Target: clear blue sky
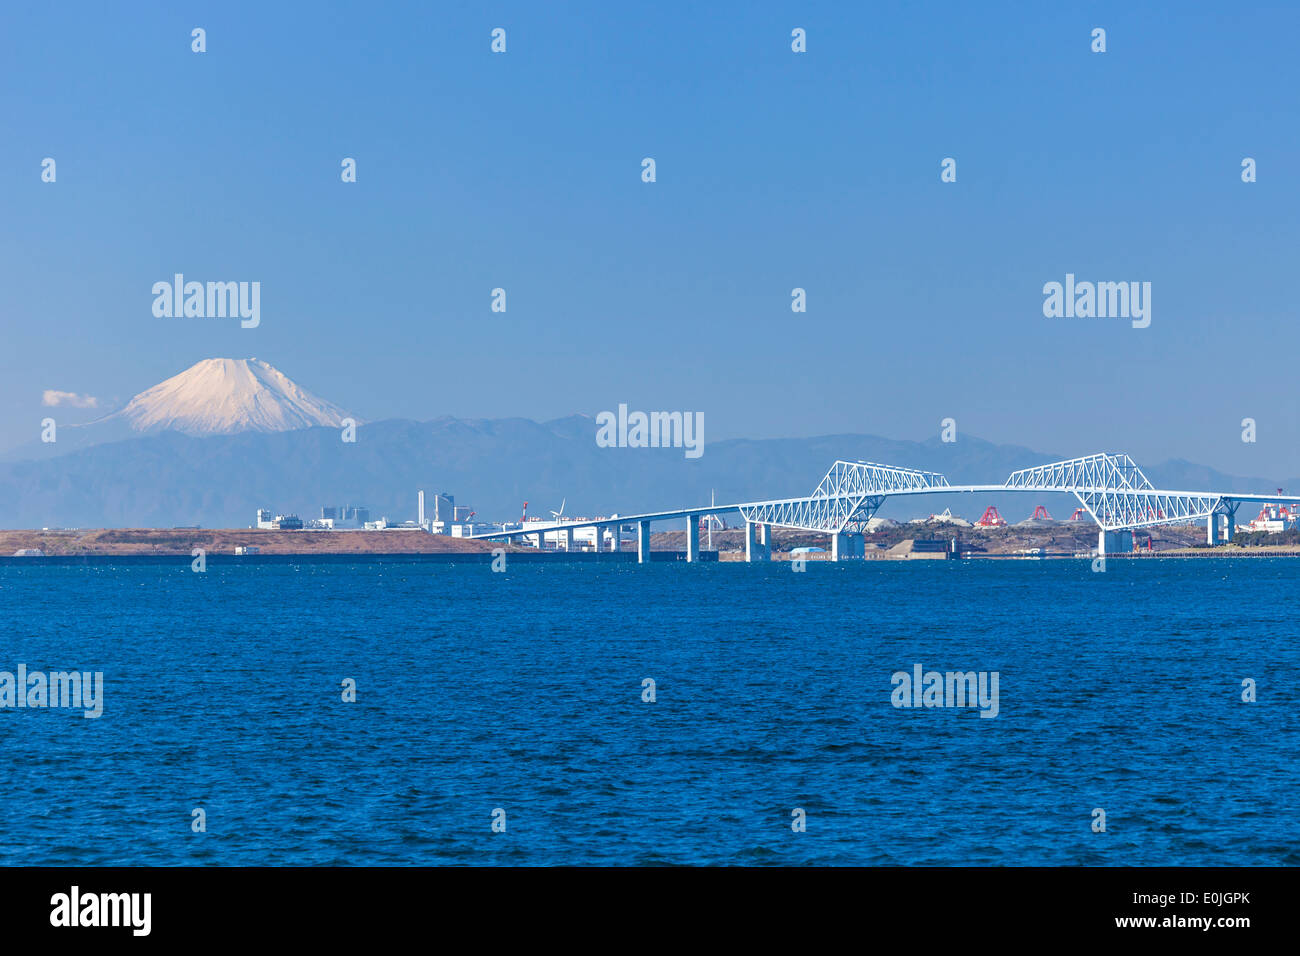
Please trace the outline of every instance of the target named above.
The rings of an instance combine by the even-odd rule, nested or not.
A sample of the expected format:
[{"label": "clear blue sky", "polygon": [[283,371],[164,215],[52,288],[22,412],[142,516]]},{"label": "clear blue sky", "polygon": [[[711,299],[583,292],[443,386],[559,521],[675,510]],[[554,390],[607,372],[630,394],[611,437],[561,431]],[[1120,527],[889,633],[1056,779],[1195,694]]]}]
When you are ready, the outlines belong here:
[{"label": "clear blue sky", "polygon": [[[37,437],[45,388],[122,400],[205,357],[262,357],[308,388],[364,417],[551,417],[617,408],[703,411],[708,439],[860,432],[924,440],[950,415],[963,433],[1068,454],[1126,450],[1143,462],[1181,456],[1241,474],[1300,475],[1296,377],[1300,105],[1297,5],[1077,3],[545,3],[277,4],[6,4],[0,16],[0,266],[3,316],[0,448]],[[262,326],[246,331],[230,320],[154,319],[150,286],[177,271],[196,279],[261,281]],[[1154,321],[1142,331],[1119,319],[1044,319],[1041,286],[1070,272],[1082,279],[1151,281]],[[356,157],[359,183],[340,183],[341,158]],[[490,289],[507,288],[508,313],[489,312]],[[792,287],[807,288],[808,314],[790,312]],[[1242,444],[1239,422],[1258,419],[1258,444]],[[940,159],[957,159],[958,182],[940,183]],[[808,53],[790,52],[791,28],[807,29]],[[508,53],[491,54],[489,32],[507,29]],[[657,159],[658,183],[640,182],[642,157]],[[190,29],[206,28],[208,52],[190,52]],[[1240,182],[1244,156],[1258,160],[1258,183]],[[1090,52],[1090,30],[1107,29],[1107,53]],[[57,160],[57,184],[39,181],[45,156]]]}]

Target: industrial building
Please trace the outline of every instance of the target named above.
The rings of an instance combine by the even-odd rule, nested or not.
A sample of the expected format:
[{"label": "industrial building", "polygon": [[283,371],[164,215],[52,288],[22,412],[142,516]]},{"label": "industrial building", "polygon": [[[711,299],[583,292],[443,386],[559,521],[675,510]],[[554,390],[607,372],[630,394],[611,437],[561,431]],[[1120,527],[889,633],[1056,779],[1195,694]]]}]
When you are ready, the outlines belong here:
[{"label": "industrial building", "polygon": [[371,518],[369,508],[349,505],[334,507],[322,507],[319,521],[323,527],[332,529],[359,528],[363,527]]},{"label": "industrial building", "polygon": [[271,509],[258,509],[256,513],[256,528],[263,530],[295,530],[303,528],[302,520],[295,515],[283,515],[279,514],[273,515]]},{"label": "industrial building", "polygon": [[270,509],[258,509],[256,513],[256,528],[263,530],[301,530],[304,526],[303,522],[298,516],[290,514],[286,515],[276,514],[273,518]]}]

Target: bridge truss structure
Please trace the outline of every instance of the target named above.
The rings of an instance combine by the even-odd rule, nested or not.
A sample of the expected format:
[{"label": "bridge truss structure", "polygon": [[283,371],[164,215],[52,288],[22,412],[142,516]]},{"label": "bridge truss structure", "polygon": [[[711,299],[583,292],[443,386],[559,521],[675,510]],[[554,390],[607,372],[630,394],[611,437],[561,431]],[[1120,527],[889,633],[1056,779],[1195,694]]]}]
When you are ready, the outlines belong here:
[{"label": "bridge truss structure", "polygon": [[840,460],[832,465],[811,496],[741,505],[739,509],[747,521],[767,525],[830,533],[863,531],[870,519],[891,494],[952,491],[946,478],[941,474],[868,462],[851,462]]},{"label": "bridge truss structure", "polygon": [[1098,454],[1012,472],[1005,484],[1005,490],[1072,492],[1102,530],[1129,530],[1159,524],[1184,523],[1236,509],[1227,493],[1169,491],[1157,490],[1128,455]]},{"label": "bridge truss structure", "polygon": [[699,560],[699,520],[711,515],[737,511],[745,517],[747,555],[770,553],[772,528],[778,527],[831,534],[834,561],[843,553],[860,555],[860,535],[887,499],[898,496],[953,493],[1001,494],[1011,492],[1072,494],[1100,528],[1099,551],[1126,550],[1134,529],[1165,524],[1179,524],[1206,519],[1208,543],[1217,543],[1221,521],[1228,540],[1234,535],[1236,510],[1243,501],[1300,505],[1300,497],[1229,492],[1158,490],[1128,455],[1101,453],[1013,471],[1002,484],[951,484],[942,473],[862,461],[836,460],[809,496],[587,519],[539,522],[473,535],[477,539],[506,540],[532,538],[543,549],[548,534],[565,538],[565,550],[573,548],[573,530],[585,527],[613,529],[612,546],[617,551],[622,527],[635,526],[640,561],[649,560],[651,523],[686,519],[688,561]]},{"label": "bridge truss structure", "polygon": [[1073,494],[1102,531],[1130,530],[1155,525],[1185,523],[1222,514],[1233,515],[1242,501],[1300,501],[1297,497],[1156,489],[1129,455],[1101,453],[1013,471],[1002,485],[952,485],[943,474],[865,462],[836,461],[810,496],[737,505],[747,521],[794,529],[832,533],[861,531],[888,497],[936,493],[991,493],[1024,492]]}]

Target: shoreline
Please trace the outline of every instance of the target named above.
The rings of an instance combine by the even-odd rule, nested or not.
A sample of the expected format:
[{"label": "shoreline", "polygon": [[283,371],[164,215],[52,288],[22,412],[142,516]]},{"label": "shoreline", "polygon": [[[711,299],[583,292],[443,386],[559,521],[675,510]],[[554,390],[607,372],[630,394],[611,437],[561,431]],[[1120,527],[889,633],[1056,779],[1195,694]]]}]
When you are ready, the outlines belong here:
[{"label": "shoreline", "polygon": [[[265,566],[307,564],[336,565],[361,564],[406,564],[489,565],[496,559],[491,551],[373,551],[332,552],[319,551],[248,554],[212,552],[204,553],[205,564],[221,567],[247,565]],[[193,559],[189,552],[97,552],[44,555],[0,555],[0,567],[117,565],[189,567]],[[1300,558],[1300,550],[1294,548],[1219,549],[1209,550],[1182,549],[1157,552],[1107,554],[1107,561],[1141,561],[1162,560]],[[962,558],[891,556],[846,559],[840,564],[939,564],[973,562],[1030,562],[1091,561],[1095,555],[1075,554],[1025,555],[1008,553],[965,554]],[[638,564],[637,551],[626,549],[618,552],[562,551],[539,552],[533,547],[506,552],[508,563]],[[700,550],[700,564],[746,564],[743,553]],[[654,550],[650,552],[650,563],[687,563],[685,551]],[[763,564],[791,563],[796,558],[788,553],[776,553]],[[812,563],[832,564],[829,553],[798,556]]]},{"label": "shoreline", "polygon": [[[205,566],[326,564],[462,564],[489,565],[495,560],[492,552],[349,552],[341,553],[316,551],[237,555],[220,552],[205,553]],[[188,553],[95,553],[34,556],[0,556],[0,567],[27,566],[128,565],[135,566],[172,566],[189,569],[192,559]],[[508,563],[583,563],[638,564],[638,555],[633,549],[616,552],[537,552],[535,548],[508,553]],[[685,552],[654,551],[650,560],[655,563],[685,561]],[[701,563],[718,563],[718,552],[701,552]]]},{"label": "shoreline", "polygon": [[[420,560],[435,563],[480,563],[503,551],[514,561],[636,561],[636,548],[627,541],[619,552],[539,551],[533,546],[433,535],[412,528],[377,531],[288,531],[249,529],[134,529],[0,530],[0,564],[73,563],[103,559],[151,563],[188,562],[201,549],[207,562],[265,564],[319,560],[323,562]],[[1059,529],[1044,529],[1036,538],[1029,533],[1036,529],[1011,529],[958,536],[959,560],[1078,560],[1095,558],[1095,536],[1089,533],[1063,537]],[[1244,547],[1228,544],[1210,548],[1191,545],[1184,535],[1162,541],[1169,546],[1148,550],[1107,554],[1108,559],[1239,557],[1300,557],[1300,545],[1285,544]],[[904,538],[896,529],[890,537],[870,535],[862,561],[915,561],[954,560],[943,550],[913,547],[918,542],[936,542],[941,529],[921,528]],[[778,529],[771,561],[830,561],[830,550],[792,554],[793,547],[829,545],[824,536]],[[744,562],[742,533],[733,529],[714,534],[716,549],[701,548],[702,560],[725,563]],[[651,536],[652,561],[685,560],[685,532],[662,532]],[[252,548],[254,553],[236,553],[236,549]]]}]

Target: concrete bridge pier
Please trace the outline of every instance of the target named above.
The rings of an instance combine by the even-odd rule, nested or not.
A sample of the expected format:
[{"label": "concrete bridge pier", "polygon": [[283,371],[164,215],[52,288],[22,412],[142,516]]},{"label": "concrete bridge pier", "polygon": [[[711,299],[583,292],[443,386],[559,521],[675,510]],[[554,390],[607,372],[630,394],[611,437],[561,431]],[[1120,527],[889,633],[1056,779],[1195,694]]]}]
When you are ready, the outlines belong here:
[{"label": "concrete bridge pier", "polygon": [[1103,555],[1110,553],[1126,553],[1132,551],[1133,543],[1132,531],[1127,529],[1099,531],[1098,554]]},{"label": "concrete bridge pier", "polygon": [[864,537],[860,534],[845,532],[831,534],[831,560],[837,562],[843,560],[855,558],[863,558],[865,554]]},{"label": "concrete bridge pier", "polygon": [[745,545],[747,562],[765,561],[770,559],[770,552],[771,530],[769,526],[746,520],[746,528]]},{"label": "concrete bridge pier", "polygon": [[686,552],[686,560],[692,563],[700,561],[700,546],[699,519],[692,515],[687,517]]},{"label": "concrete bridge pier", "polygon": [[638,563],[647,563],[650,559],[650,532],[651,522],[648,520],[642,520],[637,522]]},{"label": "concrete bridge pier", "polygon": [[572,552],[574,548],[574,530],[571,528],[565,528],[562,533],[562,537],[564,541],[564,547],[566,552]]},{"label": "concrete bridge pier", "polygon": [[1218,515],[1213,513],[1207,517],[1207,533],[1206,544],[1213,547],[1219,543],[1218,536]]},{"label": "concrete bridge pier", "polygon": [[616,524],[608,527],[612,533],[609,549],[612,553],[621,550],[621,526]]},{"label": "concrete bridge pier", "polygon": [[1225,517],[1226,521],[1224,531],[1224,542],[1231,542],[1235,534],[1235,515],[1237,507],[1237,503],[1233,503],[1225,506]]},{"label": "concrete bridge pier", "polygon": [[536,536],[537,542],[536,546],[538,550],[544,550],[545,544],[545,536],[544,532],[538,532]]}]

